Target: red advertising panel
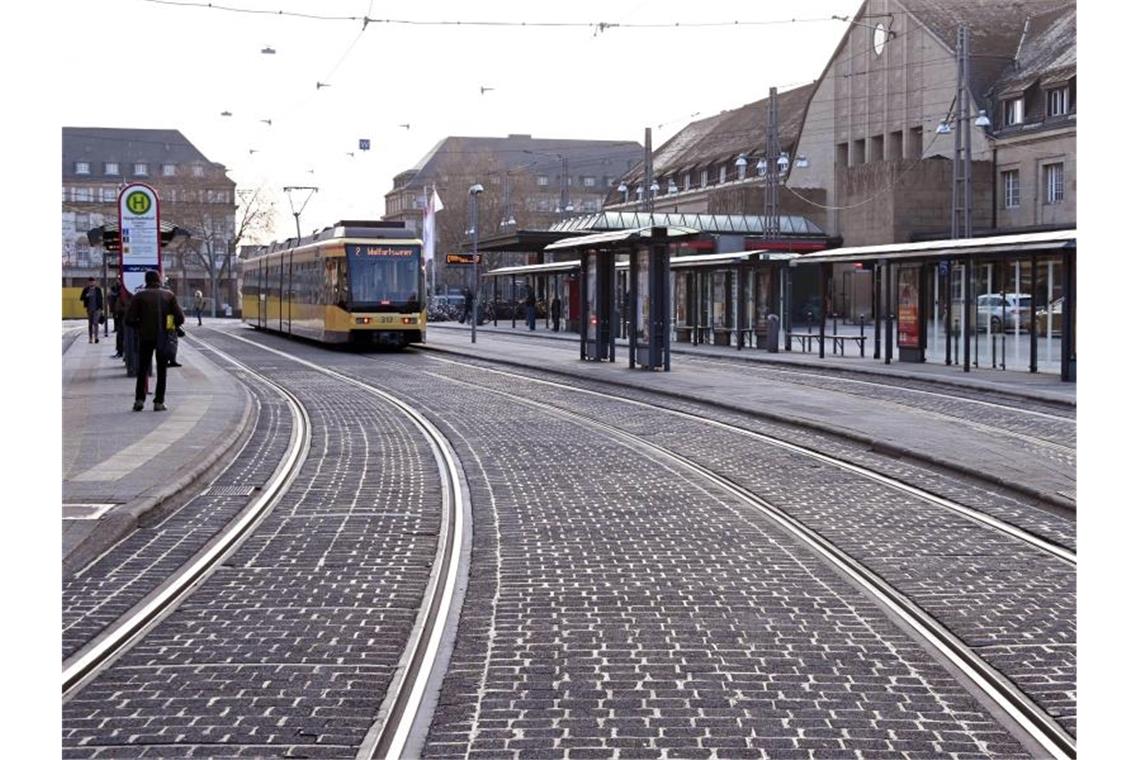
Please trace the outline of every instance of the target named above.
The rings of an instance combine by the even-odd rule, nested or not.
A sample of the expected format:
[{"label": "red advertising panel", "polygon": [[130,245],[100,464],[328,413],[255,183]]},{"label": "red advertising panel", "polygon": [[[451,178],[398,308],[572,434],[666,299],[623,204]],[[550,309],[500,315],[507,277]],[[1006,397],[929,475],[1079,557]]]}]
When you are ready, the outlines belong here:
[{"label": "red advertising panel", "polygon": [[920,329],[919,314],[920,292],[920,278],[921,268],[917,266],[901,266],[898,272],[898,345],[902,348],[911,348],[918,349],[920,345]]}]

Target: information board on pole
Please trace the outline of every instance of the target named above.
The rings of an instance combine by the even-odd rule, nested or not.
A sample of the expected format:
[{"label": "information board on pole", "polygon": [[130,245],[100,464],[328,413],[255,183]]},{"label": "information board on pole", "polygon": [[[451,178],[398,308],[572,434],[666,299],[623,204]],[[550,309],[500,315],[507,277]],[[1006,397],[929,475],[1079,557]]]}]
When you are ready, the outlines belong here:
[{"label": "information board on pole", "polygon": [[140,183],[133,183],[124,187],[119,193],[120,269],[123,285],[132,294],[145,285],[145,271],[156,270],[161,274],[159,198],[156,191],[147,185]]}]

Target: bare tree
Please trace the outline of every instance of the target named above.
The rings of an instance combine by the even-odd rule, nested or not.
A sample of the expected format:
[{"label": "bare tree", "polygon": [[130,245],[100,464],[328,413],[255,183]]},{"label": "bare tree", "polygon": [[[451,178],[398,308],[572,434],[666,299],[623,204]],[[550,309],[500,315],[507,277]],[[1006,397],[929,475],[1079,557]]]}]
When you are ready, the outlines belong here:
[{"label": "bare tree", "polygon": [[191,237],[180,250],[184,270],[186,259],[198,264],[208,279],[212,316],[218,316],[219,302],[219,281],[224,278],[228,283],[227,304],[236,303],[237,292],[233,261],[239,243],[244,240],[257,241],[268,233],[274,214],[274,201],[264,187],[234,191],[236,204],[229,202],[227,191],[208,188],[197,188],[183,192],[175,211],[177,224],[190,231]]}]

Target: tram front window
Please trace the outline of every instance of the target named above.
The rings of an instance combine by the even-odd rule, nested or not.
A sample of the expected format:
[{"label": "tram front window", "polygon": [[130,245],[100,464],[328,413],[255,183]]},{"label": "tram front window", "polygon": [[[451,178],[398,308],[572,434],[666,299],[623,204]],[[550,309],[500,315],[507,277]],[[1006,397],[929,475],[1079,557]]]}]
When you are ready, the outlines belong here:
[{"label": "tram front window", "polygon": [[349,245],[346,250],[349,270],[348,275],[352,306],[357,309],[380,311],[420,311],[422,301],[420,269],[420,252],[418,247],[366,246]]}]

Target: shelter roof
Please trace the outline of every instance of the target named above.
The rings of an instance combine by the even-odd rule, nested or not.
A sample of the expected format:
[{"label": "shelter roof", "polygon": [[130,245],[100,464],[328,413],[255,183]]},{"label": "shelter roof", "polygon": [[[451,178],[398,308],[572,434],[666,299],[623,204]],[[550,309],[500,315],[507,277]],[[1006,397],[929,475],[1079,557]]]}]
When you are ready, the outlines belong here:
[{"label": "shelter roof", "polygon": [[621,244],[639,238],[651,238],[654,229],[665,229],[665,237],[674,239],[694,236],[700,234],[700,230],[686,227],[672,226],[647,228],[615,230],[582,236],[574,236],[557,241],[547,246],[545,250],[550,251],[569,249],[583,249],[617,247]]},{"label": "shelter roof", "polygon": [[[687,226],[708,233],[735,234],[761,234],[765,228],[765,218],[761,215],[739,214],[721,214],[614,211],[604,211],[598,213],[574,217],[552,225],[551,230],[570,233],[586,230],[593,231],[638,228],[657,226]],[[779,215],[778,220],[778,234],[782,236],[800,235],[826,237],[826,232],[806,217],[791,215]]]},{"label": "shelter roof", "polygon": [[868,261],[882,259],[910,259],[914,260],[948,258],[979,255],[1019,254],[1028,252],[1057,250],[1076,247],[1077,235],[1076,229],[1050,231],[974,238],[949,239],[867,246],[840,248],[806,254],[798,258],[792,265]]}]

